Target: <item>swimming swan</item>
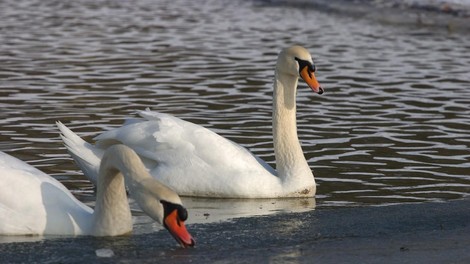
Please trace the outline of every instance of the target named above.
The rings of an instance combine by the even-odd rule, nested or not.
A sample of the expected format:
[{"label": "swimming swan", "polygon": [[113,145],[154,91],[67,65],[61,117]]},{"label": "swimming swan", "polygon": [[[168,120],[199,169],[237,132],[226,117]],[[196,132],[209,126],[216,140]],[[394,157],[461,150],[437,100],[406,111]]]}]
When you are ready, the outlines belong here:
[{"label": "swimming swan", "polygon": [[302,78],[314,92],[322,95],[323,91],[314,74],[315,70],[311,55],[304,47],[294,46],[280,51],[276,64],[273,99],[273,134],[276,163],[276,170],[241,146],[205,128],[170,115],[147,110],[138,112],[141,118],[114,130],[108,131],[96,137],[96,145],[87,143],[61,123],[57,124],[62,134],[62,138],[69,152],[88,178],[96,182],[100,159],[105,149],[116,143],[122,143],[132,148],[141,158],[152,176],[174,189],[179,195],[186,196],[239,198],[314,197],[316,190],[314,176],[305,158],[298,139],[296,123],[296,98],[298,79]]},{"label": "swimming swan", "polygon": [[0,151],[0,235],[75,235],[114,236],[126,234],[132,232],[132,219],[125,188],[125,182],[135,199],[144,212],[164,226],[183,247],[194,246],[194,240],[183,225],[187,217],[187,211],[181,204],[179,196],[173,191],[150,176],[137,155],[133,150],[123,145],[114,145],[105,152],[102,159],[97,184],[97,196],[96,205],[94,210],[77,200],[64,185],[50,176],[22,161]]}]

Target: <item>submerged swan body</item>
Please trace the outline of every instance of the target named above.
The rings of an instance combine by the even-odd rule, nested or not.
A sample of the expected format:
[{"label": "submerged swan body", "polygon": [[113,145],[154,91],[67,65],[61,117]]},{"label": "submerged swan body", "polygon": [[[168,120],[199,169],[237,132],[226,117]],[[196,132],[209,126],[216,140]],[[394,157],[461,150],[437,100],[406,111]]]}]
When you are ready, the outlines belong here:
[{"label": "submerged swan body", "polygon": [[180,119],[171,115],[149,111],[139,111],[140,118],[121,127],[104,133],[95,138],[97,142],[94,146],[84,141],[62,124],[58,123],[65,144],[73,158],[84,172],[92,181],[96,178],[101,157],[105,149],[114,144],[121,143],[130,147],[140,156],[151,175],[172,188],[180,195],[206,197],[243,198],[311,197],[315,196],[316,188],[313,174],[305,158],[298,139],[296,123],[296,98],[298,79],[302,78],[314,92],[321,94],[323,90],[314,76],[315,68],[311,56],[307,50],[299,46],[293,46],[280,52],[276,65],[273,98],[273,134],[276,165],[276,170],[243,147],[203,127]]},{"label": "submerged swan body", "polygon": [[114,236],[126,234],[132,232],[132,219],[125,188],[125,184],[131,191],[136,201],[145,213],[167,228],[177,241],[184,247],[193,245],[194,241],[184,226],[183,222],[187,216],[186,210],[182,207],[180,198],[176,193],[150,176],[133,150],[123,145],[116,145],[111,147],[104,153],[101,163],[97,186],[97,198],[95,210],[78,201],[65,186],[50,176],[20,160],[1,152],[0,153],[0,235],[77,235]]}]

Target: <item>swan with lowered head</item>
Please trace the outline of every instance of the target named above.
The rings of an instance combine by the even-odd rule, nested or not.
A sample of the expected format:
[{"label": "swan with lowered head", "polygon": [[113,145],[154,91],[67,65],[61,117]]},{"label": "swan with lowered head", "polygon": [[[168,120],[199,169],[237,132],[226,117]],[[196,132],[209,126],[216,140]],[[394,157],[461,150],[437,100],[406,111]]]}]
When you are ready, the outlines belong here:
[{"label": "swan with lowered head", "polygon": [[105,152],[101,161],[100,170],[97,185],[97,196],[96,205],[94,210],[77,200],[68,189],[55,179],[39,170],[22,161],[0,151],[0,235],[75,235],[114,236],[127,234],[132,231],[132,219],[125,188],[126,184],[136,201],[144,212],[164,226],[183,247],[194,246],[194,240],[183,225],[188,213],[181,203],[180,197],[173,191],[150,176],[136,153],[131,149],[123,145],[114,145]]},{"label": "swan with lowered head", "polygon": [[298,79],[302,78],[314,92],[322,95],[323,91],[314,74],[315,70],[311,55],[304,47],[293,46],[280,51],[276,65],[273,98],[273,135],[276,164],[276,170],[243,147],[205,128],[170,115],[146,110],[139,113],[142,119],[134,120],[119,128],[105,132],[95,138],[97,142],[93,145],[87,143],[61,123],[57,124],[62,133],[62,138],[69,152],[82,170],[92,181],[96,181],[100,160],[105,149],[114,144],[121,143],[131,147],[140,156],[151,175],[172,188],[180,195],[189,196],[235,198],[313,197],[316,191],[314,176],[305,158],[297,136],[296,117],[296,98]]}]

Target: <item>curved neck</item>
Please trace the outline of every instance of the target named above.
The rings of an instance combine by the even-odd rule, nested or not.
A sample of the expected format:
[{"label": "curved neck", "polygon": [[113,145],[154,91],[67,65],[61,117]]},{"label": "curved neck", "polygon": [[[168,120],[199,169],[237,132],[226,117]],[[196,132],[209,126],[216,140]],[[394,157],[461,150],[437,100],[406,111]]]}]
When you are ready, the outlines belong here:
[{"label": "curved neck", "polygon": [[102,160],[100,167],[100,172],[97,181],[97,194],[95,210],[93,214],[92,233],[94,235],[103,236],[124,234],[132,231],[132,219],[129,204],[127,198],[125,186],[125,180],[121,171],[127,170],[120,158],[111,155],[105,155]]},{"label": "curved neck", "polygon": [[95,210],[93,214],[92,230],[90,234],[98,236],[108,236],[124,234],[132,231],[132,218],[126,192],[126,185],[130,192],[135,200],[144,212],[161,224],[163,217],[163,208],[160,201],[165,200],[176,202],[180,202],[178,195],[166,186],[154,179],[147,171],[139,156],[131,149],[123,145],[115,145],[107,149],[101,161],[99,175],[97,181],[97,197]]},{"label": "curved neck", "polygon": [[284,181],[295,181],[296,178],[301,177],[306,174],[312,175],[304,156],[297,136],[296,115],[296,98],[298,78],[297,76],[281,74],[276,70],[276,77],[274,85],[273,104],[273,136],[276,164],[276,168],[279,178]]},{"label": "curved neck", "polygon": [[[137,193],[144,192],[144,187],[139,183],[151,177],[147,172],[138,156],[131,150],[123,146],[113,146],[106,151],[101,162],[99,176],[97,180],[97,197],[92,226],[92,234],[106,236],[124,234],[132,231],[132,218],[126,192],[126,184],[133,191]],[[141,199],[136,199],[140,206]],[[138,184],[139,191],[135,189]]]}]

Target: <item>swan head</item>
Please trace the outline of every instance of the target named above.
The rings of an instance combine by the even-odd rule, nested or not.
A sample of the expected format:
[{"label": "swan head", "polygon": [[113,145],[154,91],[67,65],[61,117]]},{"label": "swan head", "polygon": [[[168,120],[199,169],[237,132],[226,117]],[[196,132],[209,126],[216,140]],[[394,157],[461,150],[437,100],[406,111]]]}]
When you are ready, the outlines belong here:
[{"label": "swan head", "polygon": [[314,74],[316,69],[311,55],[306,49],[300,46],[295,45],[288,48],[283,49],[279,54],[276,66],[276,72],[280,74],[284,74],[292,76],[296,76],[298,78],[302,78],[313,91],[321,95],[324,91],[317,80]]},{"label": "swan head", "polygon": [[177,203],[173,203],[162,200],[161,203],[163,207],[163,212],[164,214],[163,218],[164,226],[180,244],[183,247],[192,247],[195,245],[195,241],[186,229],[184,222],[187,219],[188,215],[187,211],[182,205]]},{"label": "swan head", "polygon": [[164,226],[182,247],[192,247],[195,245],[195,241],[187,230],[184,223],[188,216],[187,210],[183,206],[180,197],[173,191],[160,183],[154,179],[150,178],[140,182],[142,187],[138,193],[134,192],[132,194],[143,211],[152,218]]},{"label": "swan head", "polygon": [[[151,176],[146,169],[138,155],[130,148],[124,145],[116,144],[107,149],[102,159],[100,167],[100,179],[103,180],[108,171],[115,175],[117,170],[123,175],[131,195],[146,214],[164,226],[179,243],[183,247],[191,247],[195,244],[194,240],[185,227],[184,222],[187,218],[187,211],[183,206],[180,198],[177,193]],[[100,180],[97,185],[104,184]]]}]

